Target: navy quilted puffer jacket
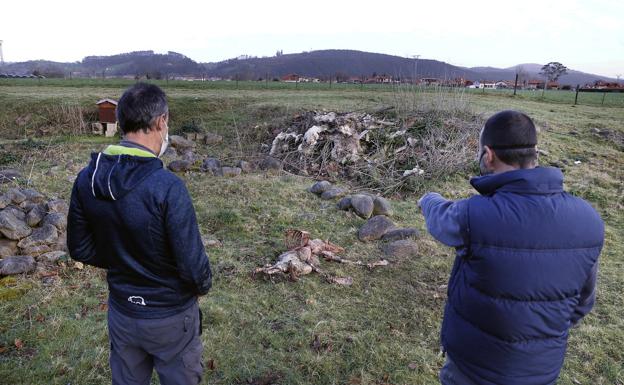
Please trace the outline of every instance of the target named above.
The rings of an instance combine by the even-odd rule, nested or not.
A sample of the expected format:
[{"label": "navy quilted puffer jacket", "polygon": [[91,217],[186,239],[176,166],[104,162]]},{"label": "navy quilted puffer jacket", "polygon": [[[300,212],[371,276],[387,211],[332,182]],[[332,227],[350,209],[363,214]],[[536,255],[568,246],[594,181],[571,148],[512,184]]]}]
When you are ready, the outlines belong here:
[{"label": "navy quilted puffer jacket", "polygon": [[448,201],[436,194],[426,194],[421,203],[430,233],[441,241],[457,248],[457,255],[449,281],[447,302],[441,334],[442,344],[447,353],[463,373],[477,383],[487,385],[554,385],[562,366],[570,327],[588,313],[593,305],[597,265],[604,238],[604,224],[597,213],[586,201],[563,192],[563,174],[554,167],[516,170],[472,179],[471,183],[481,195],[454,202]]}]

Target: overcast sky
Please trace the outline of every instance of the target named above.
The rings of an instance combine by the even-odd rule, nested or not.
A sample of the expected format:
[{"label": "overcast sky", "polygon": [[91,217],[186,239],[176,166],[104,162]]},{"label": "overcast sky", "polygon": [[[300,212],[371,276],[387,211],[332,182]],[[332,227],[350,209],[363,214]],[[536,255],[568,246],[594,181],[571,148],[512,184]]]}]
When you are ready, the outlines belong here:
[{"label": "overcast sky", "polygon": [[138,50],[152,50],[163,53],[169,50],[182,53],[199,62],[218,61],[244,54],[256,56],[271,56],[280,49],[287,53],[326,49],[351,49],[440,60],[459,66],[481,66],[510,67],[520,63],[541,63],[559,61],[570,68],[611,77],[624,73],[624,0],[531,0],[507,1],[503,0],[359,1],[317,0],[304,2],[267,0],[261,1],[164,1],[114,0],[100,1],[56,0],[52,1],[4,0],[0,3],[0,31],[5,61],[21,61],[33,59],[45,59],[57,61],[77,61],[88,55],[107,55]]}]

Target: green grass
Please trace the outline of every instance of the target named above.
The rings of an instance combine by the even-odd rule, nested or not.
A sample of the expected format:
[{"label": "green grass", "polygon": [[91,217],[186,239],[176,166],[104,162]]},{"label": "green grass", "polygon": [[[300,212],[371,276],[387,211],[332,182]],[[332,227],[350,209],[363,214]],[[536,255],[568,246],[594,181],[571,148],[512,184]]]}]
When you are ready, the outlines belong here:
[{"label": "green grass", "polygon": [[[574,105],[576,94],[575,90],[546,90],[543,95],[541,90],[517,90],[515,97],[513,94],[513,89],[504,89],[496,90],[490,89],[486,90],[478,89],[468,89],[467,91],[474,95],[495,95],[517,99],[528,100],[551,103],[560,103]],[[624,107],[624,93],[583,92],[579,92],[577,100],[577,105],[588,105],[604,107]]]},{"label": "green grass", "polygon": [[[348,93],[366,92],[385,93],[393,93],[397,88],[406,89],[413,89],[413,85],[373,84],[321,83],[298,83],[254,81],[213,81],[149,80],[164,88],[173,89],[208,91],[264,91],[296,91],[300,92],[313,91]],[[74,92],[81,92],[86,89],[99,88],[114,88],[123,89],[136,82],[134,80],[124,79],[0,79],[0,87],[16,87],[20,89],[27,87],[33,87],[37,89],[53,87],[69,88]],[[513,89],[469,89],[461,89],[467,93],[477,95],[492,95],[512,97],[523,99],[558,103],[573,104],[575,99],[575,91],[547,90],[543,95],[541,90],[518,90],[516,96],[513,95]],[[580,92],[578,98],[577,103],[581,105],[590,105],[624,107],[624,93]],[[440,87],[420,85],[416,87],[420,92],[431,93],[437,93]]]},{"label": "green grass", "polygon": [[[213,291],[199,302],[205,314],[204,359],[214,361],[214,370],[206,371],[206,384],[241,384],[273,376],[282,384],[433,384],[444,359],[439,356],[438,338],[447,281],[454,251],[435,242],[425,231],[424,221],[415,204],[419,194],[427,190],[441,191],[449,198],[463,198],[473,193],[464,174],[426,182],[416,194],[391,196],[397,224],[420,228],[419,257],[371,270],[323,262],[323,268],[332,274],[353,276],[353,287],[333,286],[314,274],[298,280],[251,278],[251,270],[271,261],[284,250],[281,233],[287,228],[300,228],[347,248],[346,258],[372,262],[380,257],[379,244],[357,242],[356,232],[363,221],[304,191],[313,180],[288,174],[276,175],[252,174],[230,179],[193,172],[183,176],[193,198],[201,232],[222,241],[222,247],[208,249],[215,276]],[[522,109],[534,117],[540,128],[540,147],[548,153],[540,157],[543,164],[560,164],[565,172],[567,189],[591,202],[605,219],[607,234],[601,261],[596,308],[572,333],[560,384],[624,384],[624,230],[624,155],[619,144],[591,133],[592,128],[622,131],[624,109],[620,108],[545,102],[537,99],[489,94],[465,94],[472,111],[485,116],[504,108]],[[0,278],[0,384],[102,384],[110,381],[105,308],[107,289],[103,273],[95,268],[76,269],[71,261],[64,261],[53,281],[34,276]],[[399,103],[395,93],[353,89],[230,89],[170,84],[163,84],[170,98],[173,129],[194,119],[210,131],[225,135],[224,145],[202,148],[201,154],[217,156],[230,165],[240,158],[253,159],[264,141],[271,139],[271,129],[284,124],[285,118],[305,109],[370,110]],[[17,117],[30,113],[49,123],[47,105],[61,103],[90,107],[100,97],[118,97],[128,82],[28,85],[21,83],[0,86],[0,167],[17,167],[28,177],[28,184],[49,195],[68,199],[73,175],[87,162],[88,154],[116,140],[71,133],[25,139],[27,130],[14,124]],[[435,102],[435,93],[419,93],[416,97]],[[322,347],[315,351],[310,345],[318,336]],[[15,338],[24,342],[21,350],[14,347]],[[34,122],[28,129],[37,130]]]}]

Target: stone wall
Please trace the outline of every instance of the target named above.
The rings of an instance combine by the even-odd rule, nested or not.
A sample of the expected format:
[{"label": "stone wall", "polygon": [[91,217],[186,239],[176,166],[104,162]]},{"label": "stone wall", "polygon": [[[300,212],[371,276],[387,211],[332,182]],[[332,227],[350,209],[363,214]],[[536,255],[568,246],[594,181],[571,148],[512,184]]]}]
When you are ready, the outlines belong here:
[{"label": "stone wall", "polygon": [[0,259],[0,275],[18,274],[28,272],[35,269],[37,261],[52,261],[59,258],[67,253],[66,236],[68,205],[63,199],[47,199],[44,195],[33,189],[12,188],[0,195]]}]

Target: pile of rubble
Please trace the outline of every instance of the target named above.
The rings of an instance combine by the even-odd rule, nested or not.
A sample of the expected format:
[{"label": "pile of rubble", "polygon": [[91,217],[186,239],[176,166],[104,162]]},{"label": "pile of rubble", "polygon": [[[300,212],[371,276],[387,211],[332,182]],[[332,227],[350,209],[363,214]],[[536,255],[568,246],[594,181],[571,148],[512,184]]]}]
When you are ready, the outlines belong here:
[{"label": "pile of rubble", "polygon": [[[305,114],[296,116],[293,121],[291,126],[279,133],[273,140],[269,155],[282,157],[290,153],[295,152],[305,156],[310,156],[324,149],[328,143],[328,159],[341,164],[358,161],[365,153],[361,143],[368,141],[373,131],[388,127],[396,126],[395,122],[377,119],[369,114],[361,113],[349,113],[339,114],[335,112],[322,113],[318,112],[309,112]],[[310,168],[320,167],[320,165],[311,164]]]},{"label": "pile of rubble", "polygon": [[28,189],[11,188],[0,196],[0,259],[0,275],[8,275],[32,272],[36,267],[37,261],[52,262],[67,254],[66,235],[68,205],[63,199],[48,199],[36,190]]},{"label": "pile of rubble", "polygon": [[342,113],[312,111],[295,116],[288,127],[279,131],[271,142],[270,156],[282,159],[288,171],[308,175],[355,180],[365,187],[378,189],[399,188],[408,178],[415,179],[468,169],[473,160],[477,145],[479,122],[477,117],[468,121],[452,116],[443,116],[430,113],[419,113],[401,120],[377,117],[373,114],[358,112]]}]

